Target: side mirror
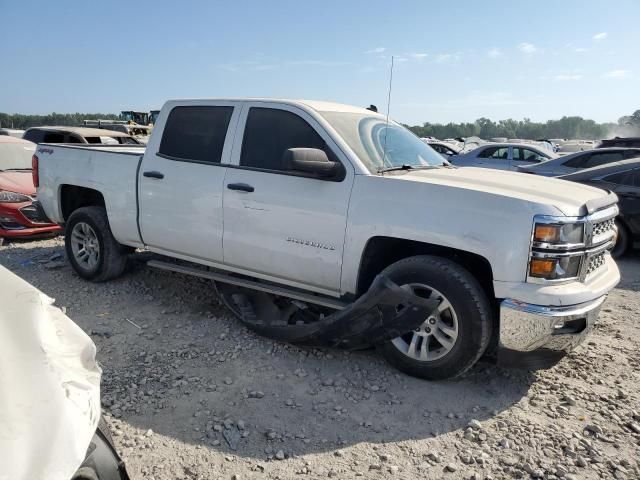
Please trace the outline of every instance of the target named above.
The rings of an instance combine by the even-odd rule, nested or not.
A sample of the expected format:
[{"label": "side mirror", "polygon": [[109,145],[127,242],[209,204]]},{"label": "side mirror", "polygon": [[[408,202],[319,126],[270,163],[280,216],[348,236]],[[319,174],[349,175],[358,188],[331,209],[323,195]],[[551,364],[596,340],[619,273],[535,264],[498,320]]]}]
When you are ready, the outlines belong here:
[{"label": "side mirror", "polygon": [[290,148],[283,153],[283,165],[285,169],[297,171],[311,174],[325,178],[337,176],[342,171],[342,165],[337,162],[330,161],[327,155],[323,150],[312,148]]}]

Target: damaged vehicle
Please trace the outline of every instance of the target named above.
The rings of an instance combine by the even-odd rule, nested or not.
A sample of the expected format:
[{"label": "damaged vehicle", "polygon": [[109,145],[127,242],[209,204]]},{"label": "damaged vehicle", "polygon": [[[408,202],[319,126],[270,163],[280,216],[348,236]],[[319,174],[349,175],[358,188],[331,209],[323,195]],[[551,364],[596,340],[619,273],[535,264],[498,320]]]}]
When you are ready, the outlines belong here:
[{"label": "damaged vehicle", "polygon": [[59,309],[53,306],[53,300],[5,268],[0,266],[0,373],[0,451],[2,455],[2,479],[91,480],[129,480],[125,466],[115,450],[108,427],[101,417],[100,388],[101,370],[95,359],[96,349],[90,338]]},{"label": "damaged vehicle", "polygon": [[147,148],[40,144],[33,159],[40,200],[50,218],[66,227],[66,255],[79,276],[99,283],[122,275],[129,255],[141,247],[158,255],[148,266],[211,279],[224,302],[248,327],[271,338],[307,345],[326,345],[354,349],[376,346],[390,363],[406,373],[426,379],[452,378],[470,369],[484,353],[495,353],[500,364],[533,368],[549,367],[585,338],[594,325],[607,294],[619,281],[619,271],[609,253],[616,235],[617,196],[599,189],[554,179],[476,168],[455,168],[406,128],[368,109],[323,102],[258,99],[169,100],[162,109]]}]

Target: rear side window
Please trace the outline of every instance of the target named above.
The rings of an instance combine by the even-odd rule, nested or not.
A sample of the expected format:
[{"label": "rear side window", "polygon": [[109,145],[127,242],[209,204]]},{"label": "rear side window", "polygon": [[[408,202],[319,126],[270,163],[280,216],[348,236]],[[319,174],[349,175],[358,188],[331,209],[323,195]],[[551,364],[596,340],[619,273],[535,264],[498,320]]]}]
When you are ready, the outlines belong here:
[{"label": "rear side window", "polygon": [[221,106],[183,106],[172,109],[165,125],[159,153],[175,159],[207,163],[220,163],[229,124],[233,111],[233,107]]},{"label": "rear side window", "polygon": [[315,148],[324,150],[331,159],[331,154],[319,134],[304,120],[296,114],[283,110],[252,107],[249,112],[246,124],[241,154],[240,165],[250,167],[280,171],[286,170],[283,164],[283,155],[288,148]]},{"label": "rear side window", "polygon": [[564,166],[572,168],[584,168],[584,167],[590,156],[590,154],[580,154],[575,157],[568,160],[563,163]]}]

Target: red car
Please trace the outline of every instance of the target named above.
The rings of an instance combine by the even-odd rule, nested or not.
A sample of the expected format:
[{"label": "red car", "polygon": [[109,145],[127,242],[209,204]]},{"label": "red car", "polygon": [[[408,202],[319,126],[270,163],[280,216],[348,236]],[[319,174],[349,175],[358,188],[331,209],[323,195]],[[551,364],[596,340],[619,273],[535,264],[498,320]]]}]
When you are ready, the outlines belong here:
[{"label": "red car", "polygon": [[6,136],[0,136],[0,246],[4,239],[21,238],[57,233],[62,229],[48,219],[36,199],[36,189],[33,182],[31,168],[32,157],[35,152],[36,144],[22,139]]}]

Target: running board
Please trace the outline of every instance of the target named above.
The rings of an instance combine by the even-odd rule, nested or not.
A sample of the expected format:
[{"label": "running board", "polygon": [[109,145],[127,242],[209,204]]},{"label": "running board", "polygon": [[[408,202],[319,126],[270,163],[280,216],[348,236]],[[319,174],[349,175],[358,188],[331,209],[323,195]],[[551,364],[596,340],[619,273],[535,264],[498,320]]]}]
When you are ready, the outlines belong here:
[{"label": "running board", "polygon": [[315,294],[305,293],[295,289],[236,276],[233,276],[225,273],[213,271],[166,262],[158,260],[148,260],[147,265],[153,268],[199,277],[247,288],[294,299],[304,302],[320,305],[339,310],[346,308],[348,304],[333,298]]}]

